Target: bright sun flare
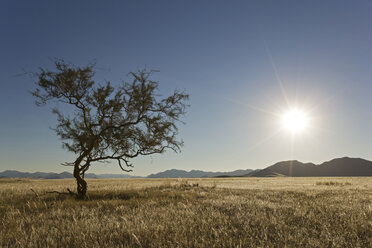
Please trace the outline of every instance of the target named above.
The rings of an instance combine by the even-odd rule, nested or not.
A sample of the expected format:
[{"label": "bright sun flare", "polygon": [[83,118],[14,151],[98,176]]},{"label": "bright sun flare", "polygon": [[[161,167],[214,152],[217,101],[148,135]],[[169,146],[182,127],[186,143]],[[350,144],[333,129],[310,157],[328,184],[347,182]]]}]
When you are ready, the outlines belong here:
[{"label": "bright sun flare", "polygon": [[303,131],[307,128],[308,124],[308,118],[307,114],[303,111],[298,109],[292,109],[284,114],[282,117],[282,125],[284,129],[285,129],[293,134],[299,133]]}]

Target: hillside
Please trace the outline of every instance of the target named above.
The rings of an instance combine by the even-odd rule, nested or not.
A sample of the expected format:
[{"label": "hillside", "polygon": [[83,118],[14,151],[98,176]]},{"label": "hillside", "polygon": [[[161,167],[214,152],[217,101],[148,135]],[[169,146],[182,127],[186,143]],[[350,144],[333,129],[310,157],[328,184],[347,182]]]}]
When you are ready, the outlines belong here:
[{"label": "hillside", "polygon": [[[372,176],[372,161],[370,161],[358,158],[351,158],[345,157],[331,160],[318,165],[311,163],[303,163],[296,160],[285,161],[279,162],[273,165],[260,170],[253,170],[249,169],[243,170],[237,170],[229,172],[214,172],[198,170],[185,171],[185,170],[172,169],[157,173],[148,175],[147,178],[193,178],[228,177],[276,177],[281,176],[304,177],[331,177]],[[68,172],[56,173],[37,172],[33,173],[25,172],[21,172],[13,170],[7,170],[0,173],[0,178],[24,178],[47,179],[54,179],[73,178],[72,174]],[[138,176],[133,176],[126,174],[100,174],[88,173],[84,176],[87,178],[142,178]]]},{"label": "hillside", "polygon": [[199,178],[210,177],[231,176],[241,176],[249,173],[253,171],[254,170],[249,169],[245,170],[237,170],[230,172],[209,172],[198,170],[193,170],[189,171],[173,169],[171,170],[167,170],[163,172],[158,173],[149,175],[148,178]]},{"label": "hillside", "polygon": [[[245,170],[238,170],[230,172],[209,172],[198,170],[187,171],[181,170],[174,169],[154,174],[150,174],[147,178],[201,178],[205,177],[228,176],[242,176],[253,171],[249,169]],[[33,173],[25,172],[21,172],[14,170],[7,170],[0,173],[0,178],[22,178],[45,179],[54,179],[73,178],[73,176],[70,172],[55,173],[37,172]],[[142,178],[138,176],[133,176],[126,174],[101,174],[87,173],[84,178]]]},{"label": "hillside", "polygon": [[329,176],[334,177],[339,176],[339,177],[362,176],[372,176],[372,162],[370,161],[358,158],[351,158],[345,157],[343,158],[338,158],[318,165],[311,163],[303,163],[295,160],[279,162],[262,170],[256,171],[249,173],[244,176],[255,177],[285,176],[300,177],[322,177]]},{"label": "hillside", "polygon": [[[21,172],[14,170],[5,170],[7,171],[0,172],[0,178],[22,178],[43,179],[59,179],[70,178],[74,178],[72,174],[68,172],[57,173],[49,172],[51,173],[45,172],[36,172],[32,173],[26,172]],[[137,176],[133,176],[125,174],[101,174],[87,173],[84,178],[138,178]]]}]

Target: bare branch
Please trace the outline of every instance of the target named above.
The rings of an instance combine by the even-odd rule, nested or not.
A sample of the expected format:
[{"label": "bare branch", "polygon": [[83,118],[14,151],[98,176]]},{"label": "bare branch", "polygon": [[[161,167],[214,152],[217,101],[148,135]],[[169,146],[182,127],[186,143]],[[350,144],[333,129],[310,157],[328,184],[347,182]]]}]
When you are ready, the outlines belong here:
[{"label": "bare branch", "polygon": [[68,162],[64,162],[66,163],[61,163],[62,166],[74,166],[74,163]]},{"label": "bare branch", "polygon": [[128,163],[129,162],[123,159],[117,159],[119,166],[123,171],[128,172],[132,172],[132,170],[130,170],[124,169],[121,163],[121,160],[123,160],[126,164],[128,167],[132,167],[132,165]]},{"label": "bare branch", "polygon": [[101,85],[94,82],[94,63],[83,67],[76,66],[57,59],[55,63],[55,71],[48,70],[40,68],[40,72],[33,74],[37,77],[36,88],[31,94],[36,98],[36,105],[43,105],[50,102],[68,105],[74,109],[72,116],[65,115],[58,109],[54,107],[53,112],[57,117],[57,124],[53,131],[62,139],[63,147],[77,155],[76,159],[73,163],[67,162],[61,165],[74,167],[74,176],[77,181],[78,196],[84,196],[86,191],[86,183],[83,178],[92,163],[110,160],[116,160],[122,170],[128,172],[132,171],[123,167],[133,167],[129,160],[139,156],[165,152],[167,150],[179,152],[183,142],[177,140],[178,131],[177,124],[182,123],[181,118],[186,112],[188,96],[185,92],[176,91],[171,95],[163,99],[157,92],[159,83],[149,79],[153,71],[141,70],[129,73],[131,83],[124,83],[119,87],[113,87],[109,81]]},{"label": "bare branch", "polygon": [[50,194],[52,193],[56,193],[60,195],[72,195],[76,196],[76,193],[72,192],[68,187],[67,190],[68,192],[51,191],[49,191],[45,192]]}]

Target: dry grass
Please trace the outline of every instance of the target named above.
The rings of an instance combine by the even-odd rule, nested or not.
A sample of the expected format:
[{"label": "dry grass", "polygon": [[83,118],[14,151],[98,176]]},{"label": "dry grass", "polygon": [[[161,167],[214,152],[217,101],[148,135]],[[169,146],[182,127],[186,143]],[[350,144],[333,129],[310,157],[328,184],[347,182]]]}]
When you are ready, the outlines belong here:
[{"label": "dry grass", "polygon": [[66,195],[46,194],[46,191],[74,188],[75,184],[73,180],[0,180],[0,247],[371,247],[372,239],[372,178],[224,178],[222,179],[195,179],[191,180],[157,179],[88,180],[89,199],[85,201],[78,201]]}]

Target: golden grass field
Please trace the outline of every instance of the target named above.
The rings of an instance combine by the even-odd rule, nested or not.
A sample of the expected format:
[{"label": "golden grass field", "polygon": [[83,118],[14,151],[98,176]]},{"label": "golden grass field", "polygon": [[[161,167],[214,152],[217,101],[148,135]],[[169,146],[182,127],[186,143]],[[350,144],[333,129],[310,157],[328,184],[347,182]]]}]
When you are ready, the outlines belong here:
[{"label": "golden grass field", "polygon": [[222,178],[215,179],[88,179],[88,199],[83,201],[76,200],[70,196],[45,192],[54,190],[63,191],[75,188],[75,180],[34,180],[0,179],[0,247],[372,247],[372,178]]}]

